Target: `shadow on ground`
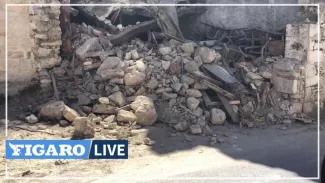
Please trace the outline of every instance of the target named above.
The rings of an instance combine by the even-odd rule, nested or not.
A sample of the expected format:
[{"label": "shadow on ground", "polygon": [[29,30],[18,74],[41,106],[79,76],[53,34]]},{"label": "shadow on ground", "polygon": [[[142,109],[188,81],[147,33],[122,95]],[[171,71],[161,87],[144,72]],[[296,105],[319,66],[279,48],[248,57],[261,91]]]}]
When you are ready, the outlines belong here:
[{"label": "shadow on ground", "polygon": [[[192,149],[199,146],[207,146],[216,149],[216,153],[221,152],[230,157],[237,160],[246,160],[256,164],[259,164],[274,168],[280,168],[294,173],[301,177],[317,177],[317,129],[316,125],[293,125],[286,130],[282,130],[275,126],[270,127],[263,129],[241,129],[237,126],[229,124],[222,126],[213,127],[216,132],[217,130],[217,139],[225,141],[222,143],[218,143],[214,145],[210,145],[210,141],[211,137],[207,136],[199,136],[183,135],[175,137],[171,137],[172,134],[177,132],[170,127],[165,130],[161,130],[163,124],[157,124],[149,128],[148,137],[152,140],[156,141],[156,145],[152,146],[151,150],[161,155],[181,151],[191,150]],[[218,177],[218,169],[216,168],[214,174],[214,170],[211,170],[211,177]],[[234,172],[234,175],[241,177],[240,172]],[[257,177],[252,171],[252,176],[244,175],[250,177]],[[321,139],[325,134],[321,133]],[[262,177],[268,175],[258,175]],[[324,149],[324,145],[320,148]]]}]

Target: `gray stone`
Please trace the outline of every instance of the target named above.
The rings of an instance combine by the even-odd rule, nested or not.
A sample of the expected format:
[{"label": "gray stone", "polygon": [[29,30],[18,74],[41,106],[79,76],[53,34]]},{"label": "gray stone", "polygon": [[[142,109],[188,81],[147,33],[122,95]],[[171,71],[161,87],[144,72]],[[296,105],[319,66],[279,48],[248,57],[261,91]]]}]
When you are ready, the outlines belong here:
[{"label": "gray stone", "polygon": [[175,84],[171,84],[171,88],[176,92],[179,92],[183,85],[180,83],[173,83]]},{"label": "gray stone", "polygon": [[115,85],[113,89],[111,89],[112,94],[113,93],[120,91],[120,89],[118,85],[116,85],[116,87]]},{"label": "gray stone", "polygon": [[192,110],[195,110],[198,106],[200,102],[199,100],[193,97],[189,97],[188,99],[187,97],[187,107]]},{"label": "gray stone", "polygon": [[174,126],[174,129],[178,131],[186,131],[189,127],[189,126],[187,122],[180,122]]},{"label": "gray stone", "polygon": [[156,94],[160,94],[166,92],[167,93],[172,92],[172,88],[158,88],[155,92]]},{"label": "gray stone", "polygon": [[102,71],[100,75],[102,79],[103,80],[107,80],[120,77],[123,77],[125,74],[123,70],[109,69]]},{"label": "gray stone", "polygon": [[135,94],[134,92],[134,96],[138,96],[143,94],[147,91],[146,90],[142,85],[136,92]]},{"label": "gray stone", "polygon": [[109,83],[112,84],[116,84],[123,85],[124,83],[124,79],[122,78],[114,78],[110,80]]},{"label": "gray stone", "polygon": [[171,61],[162,61],[162,66],[165,71],[169,69],[171,63],[169,62]]},{"label": "gray stone", "polygon": [[109,96],[108,99],[116,105],[116,106],[121,107],[125,105],[126,103],[126,101],[124,95],[123,96],[122,92],[118,91],[120,92],[116,92]]},{"label": "gray stone", "polygon": [[157,113],[155,109],[155,107],[151,98],[144,96],[140,96],[136,97],[135,101],[131,103],[131,108],[133,109],[134,113],[137,118],[137,122],[138,124],[143,126],[152,125],[157,119]]},{"label": "gray stone", "polygon": [[28,123],[37,123],[38,122],[38,118],[33,114],[29,115],[31,116],[28,116],[25,118]]},{"label": "gray stone", "polygon": [[132,73],[127,73],[124,77],[124,81],[125,85],[130,86],[136,86],[140,84],[145,80],[146,74],[135,70],[136,71],[130,72]]},{"label": "gray stone", "polygon": [[83,94],[79,94],[78,97],[78,104],[79,106],[88,105],[92,103],[92,100],[87,96]]},{"label": "gray stone", "polygon": [[224,123],[226,119],[226,114],[221,110],[222,109],[212,108],[210,112],[211,116],[210,118],[210,122],[213,124],[220,125]]},{"label": "gray stone", "polygon": [[127,52],[125,55],[124,60],[130,60],[132,56],[131,53],[132,52]]},{"label": "gray stone", "polygon": [[242,108],[242,110],[245,116],[250,116],[254,111],[254,106],[252,102],[249,102],[245,104]]},{"label": "gray stone", "polygon": [[119,110],[118,114],[117,115],[117,121],[124,122],[133,122],[137,120],[137,118],[132,112],[124,110]]},{"label": "gray stone", "polygon": [[197,98],[202,97],[202,93],[198,90],[196,89],[190,89],[186,90],[186,95],[190,97],[194,97]]},{"label": "gray stone", "polygon": [[192,62],[189,62],[184,65],[184,69],[188,72],[190,72],[199,71],[199,67],[195,64],[197,63],[190,61]]},{"label": "gray stone", "polygon": [[189,88],[189,85],[186,83],[182,83],[182,85],[185,90]]},{"label": "gray stone", "polygon": [[119,57],[107,57],[102,63],[99,68],[98,68],[96,73],[99,75],[101,75],[102,71],[109,69],[117,69],[117,68],[119,69],[121,65],[121,61]]},{"label": "gray stone", "polygon": [[206,47],[201,47],[197,49],[198,51],[198,55],[200,56],[203,63],[210,63],[214,61],[217,56],[216,52],[215,51],[215,50],[210,49]]},{"label": "gray stone", "polygon": [[48,119],[59,119],[63,117],[63,112],[65,109],[65,105],[63,101],[51,101],[41,106],[40,107],[39,114],[43,117],[47,118]]},{"label": "gray stone", "polygon": [[108,105],[110,101],[109,100],[107,97],[100,97],[98,100],[100,104],[107,104]]},{"label": "gray stone", "polygon": [[86,59],[85,54],[89,52],[97,51],[101,51],[102,49],[102,47],[99,42],[99,38],[95,37],[93,38],[91,38],[86,41],[82,46],[77,49],[75,53],[76,53],[76,55],[81,61],[85,61]]},{"label": "gray stone", "polygon": [[263,72],[261,72],[261,76],[266,79],[271,79],[272,77],[272,73],[265,71]]},{"label": "gray stone", "polygon": [[163,101],[164,100],[174,99],[177,98],[177,94],[173,93],[169,93],[163,92],[162,97]]},{"label": "gray stone", "polygon": [[191,134],[197,135],[198,134],[202,134],[202,130],[200,125],[196,124],[197,125],[191,125],[190,128]]},{"label": "gray stone", "polygon": [[70,123],[68,121],[64,120],[60,120],[59,126],[62,127],[68,126]]},{"label": "gray stone", "polygon": [[191,85],[195,83],[195,80],[192,78],[186,75],[182,75],[181,80],[182,78],[182,82],[184,82],[188,84],[189,85]]},{"label": "gray stone", "polygon": [[151,89],[153,90],[157,88],[159,84],[157,80],[153,78],[149,80],[146,86]]},{"label": "gray stone", "polygon": [[203,109],[199,107],[193,111],[193,115],[197,117],[199,117],[203,115]]},{"label": "gray stone", "polygon": [[111,115],[107,117],[102,121],[109,123],[114,123],[112,122],[116,121],[116,116],[115,115]]},{"label": "gray stone", "polygon": [[197,82],[196,81],[193,87],[195,89],[201,90],[205,90],[209,89],[209,88],[206,84]]},{"label": "gray stone", "polygon": [[92,109],[93,114],[94,113],[101,114],[115,114],[116,110],[116,107],[111,106],[104,104],[95,104]]},{"label": "gray stone", "polygon": [[169,47],[161,47],[163,48],[159,48],[159,53],[163,55],[166,55],[171,53],[172,49]]}]

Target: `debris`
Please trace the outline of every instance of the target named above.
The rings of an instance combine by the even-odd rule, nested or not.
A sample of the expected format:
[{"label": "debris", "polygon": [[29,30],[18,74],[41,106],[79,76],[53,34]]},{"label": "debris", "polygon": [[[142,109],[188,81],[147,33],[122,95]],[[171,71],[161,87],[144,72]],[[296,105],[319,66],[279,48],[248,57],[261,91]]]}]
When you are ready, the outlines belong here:
[{"label": "debris", "polygon": [[212,124],[220,125],[224,123],[226,119],[226,115],[221,109],[213,108],[212,108],[210,112],[211,115],[210,120]]},{"label": "debris", "polygon": [[172,49],[169,47],[161,47],[163,48],[159,48],[159,52],[163,55],[166,55],[171,53]]},{"label": "debris", "polygon": [[64,120],[60,120],[60,124],[59,122],[60,126],[61,127],[65,127],[69,125],[70,123],[68,121]]},{"label": "debris", "polygon": [[186,131],[189,127],[187,122],[180,122],[174,126],[174,129],[178,131]]},{"label": "debris", "polygon": [[192,43],[185,43],[181,45],[180,48],[186,53],[192,53],[190,54],[194,53],[194,48]]},{"label": "debris", "polygon": [[125,74],[124,78],[124,82],[126,86],[136,86],[142,83],[143,82],[144,82],[146,75],[145,73],[140,72],[136,70],[130,73]]},{"label": "debris", "polygon": [[193,97],[189,97],[188,99],[187,97],[187,107],[192,110],[195,110],[198,106],[200,102],[199,100]]},{"label": "debris", "polygon": [[88,124],[88,119],[85,117],[78,117],[73,121],[74,127],[75,127],[74,132],[72,136],[72,139],[84,139],[93,138],[95,134],[95,130]]},{"label": "debris", "polygon": [[239,120],[238,115],[234,110],[234,109],[231,105],[230,103],[226,98],[219,94],[217,94],[218,97],[222,103],[225,108],[227,112],[230,116],[233,123],[239,123]]},{"label": "debris", "polygon": [[146,138],[143,140],[144,144],[145,144],[149,146],[152,146],[156,144],[156,142],[148,138]]},{"label": "debris", "polygon": [[[199,47],[201,48],[197,48],[198,52],[199,57],[200,56],[203,63],[209,63],[213,62],[216,58],[217,56],[217,52],[216,54],[215,50],[210,49],[206,47]],[[221,60],[216,60],[218,61],[222,60],[221,59],[221,56],[218,52],[218,59],[219,59]]]},{"label": "debris", "polygon": [[65,105],[63,101],[51,101],[47,103],[40,106],[40,109],[39,114],[43,117],[49,119],[58,119],[62,118],[63,114],[63,112],[65,109]]},{"label": "debris", "polygon": [[211,137],[210,141],[210,145],[215,145],[217,142],[217,138],[215,137]]},{"label": "debris", "polygon": [[202,93],[198,90],[194,89],[189,89],[185,91],[187,92],[186,93],[189,97],[193,97],[198,98],[202,97]]},{"label": "debris", "polygon": [[202,134],[202,130],[200,126],[201,125],[195,124],[197,125],[191,125],[190,128],[191,134],[197,135],[198,134]]},{"label": "debris", "polygon": [[82,46],[77,49],[75,53],[76,53],[76,55],[81,61],[85,61],[86,59],[85,55],[89,52],[100,51],[102,50],[102,47],[99,42],[99,38],[95,37],[93,38],[91,38],[86,41]]},{"label": "debris", "polygon": [[31,114],[32,115],[28,116],[25,118],[28,123],[37,123],[38,121],[38,119],[35,115]]},{"label": "debris", "polygon": [[124,122],[133,122],[137,120],[137,116],[135,116],[132,112],[124,110],[119,110],[118,114],[117,115],[117,121]]},{"label": "debris", "polygon": [[146,126],[147,125],[152,125],[157,119],[157,113],[155,109],[155,107],[151,99],[145,96],[139,96],[137,97],[136,97],[135,101],[131,103],[131,107],[134,111],[134,113],[137,118],[137,122],[138,124]]},{"label": "debris", "polygon": [[79,115],[75,110],[70,108],[71,107],[65,106],[65,110],[63,111],[63,115],[65,118],[66,119],[71,122],[72,122],[76,119],[75,118],[79,117]]},{"label": "debris", "polygon": [[108,99],[116,105],[116,106],[121,107],[125,105],[126,103],[126,101],[124,95],[123,96],[122,92],[118,91],[119,92],[116,92],[109,96]]},{"label": "debris", "polygon": [[92,112],[99,114],[115,114],[117,108],[109,105],[103,104],[95,104],[92,109]]}]

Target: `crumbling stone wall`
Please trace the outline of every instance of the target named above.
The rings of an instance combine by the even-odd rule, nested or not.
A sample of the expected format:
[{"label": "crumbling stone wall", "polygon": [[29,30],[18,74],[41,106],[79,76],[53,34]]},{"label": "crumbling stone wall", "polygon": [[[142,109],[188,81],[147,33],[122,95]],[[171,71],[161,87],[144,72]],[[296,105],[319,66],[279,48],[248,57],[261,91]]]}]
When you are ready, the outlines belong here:
[{"label": "crumbling stone wall", "polygon": [[[61,33],[59,17],[60,13],[60,6],[44,7],[40,7],[36,6],[32,7],[24,6],[9,6],[8,9],[8,87],[8,94],[12,95],[31,84],[31,80],[38,77],[38,72],[42,69],[47,69],[59,64],[61,60],[59,54],[61,42]],[[1,85],[0,94],[4,94],[5,90],[4,86],[5,80],[5,7],[4,3],[3,6],[0,10],[1,18],[2,18],[0,28],[0,56],[1,60],[0,69],[0,81]],[[28,1],[20,1],[18,2],[9,2],[12,3],[31,3]],[[32,3],[49,3],[50,2],[35,2]],[[57,1],[51,1],[51,3],[60,3]]]},{"label": "crumbling stone wall", "polygon": [[317,108],[318,68],[318,39],[317,35],[318,29],[317,24],[288,24],[286,28],[285,58],[281,61],[275,62],[273,69],[272,81],[275,87],[274,87],[277,92],[281,93],[284,100],[280,102],[287,105],[287,109],[283,108],[282,110],[287,110],[290,115],[297,113],[315,114]]}]

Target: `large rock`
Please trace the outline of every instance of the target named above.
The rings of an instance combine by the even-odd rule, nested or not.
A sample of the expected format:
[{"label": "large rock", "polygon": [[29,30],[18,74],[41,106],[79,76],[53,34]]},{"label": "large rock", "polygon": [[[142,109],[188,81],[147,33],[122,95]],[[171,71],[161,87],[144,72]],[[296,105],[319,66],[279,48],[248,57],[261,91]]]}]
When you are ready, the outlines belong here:
[{"label": "large rock", "polygon": [[108,99],[113,102],[113,103],[119,107],[121,107],[125,105],[126,103],[126,101],[124,95],[123,96],[122,92],[118,91],[119,92],[116,92],[109,96]]},{"label": "large rock", "polygon": [[180,48],[186,53],[192,53],[190,54],[194,53],[194,48],[192,43],[185,43],[181,45]]},{"label": "large rock", "polygon": [[140,84],[145,80],[146,74],[138,71],[136,70],[132,71],[131,73],[127,73],[124,77],[124,81],[125,85],[130,86],[135,86]]},{"label": "large rock", "polygon": [[123,70],[109,69],[102,71],[100,75],[102,79],[103,80],[107,80],[120,77],[123,77],[125,74]]},{"label": "large rock", "polygon": [[39,114],[47,119],[58,119],[62,118],[63,114],[63,112],[65,109],[65,105],[63,101],[51,101],[47,103],[40,106]]},{"label": "large rock", "polygon": [[133,122],[137,120],[137,118],[132,112],[124,110],[119,110],[118,114],[117,115],[117,121],[124,122]]},{"label": "large rock", "polygon": [[135,101],[131,103],[131,108],[133,109],[134,113],[137,118],[137,123],[144,126],[149,125],[151,125],[156,121],[157,117],[157,113],[155,109],[155,107],[151,99],[145,96],[139,96],[137,97],[136,97]]},{"label": "large rock", "polygon": [[97,70],[96,74],[101,75],[101,72],[108,69],[115,69],[120,68],[121,64],[121,59],[118,57],[107,57],[100,66]]},{"label": "large rock", "polygon": [[104,104],[95,104],[92,109],[93,114],[94,113],[101,114],[115,114],[116,112],[116,107],[111,106]]},{"label": "large rock", "polygon": [[199,90],[195,89],[189,89],[187,90],[186,91],[186,95],[190,96],[188,97],[193,97],[197,98],[202,97],[202,94]]},{"label": "large rock", "polygon": [[81,61],[85,61],[86,59],[85,54],[89,52],[100,51],[102,50],[102,47],[100,43],[99,42],[99,38],[95,37],[93,38],[91,38],[86,41],[82,46],[77,49],[75,53],[76,53],[76,55]]},{"label": "large rock", "polygon": [[93,138],[95,134],[95,130],[88,124],[88,120],[87,117],[78,117],[73,121],[74,127],[73,139],[78,139]]},{"label": "large rock", "polygon": [[192,110],[195,110],[198,106],[200,102],[199,100],[193,97],[189,97],[188,99],[187,97],[187,107]]},{"label": "large rock", "polygon": [[210,120],[212,124],[220,125],[224,123],[226,119],[226,115],[221,109],[213,108],[212,108],[210,112],[211,115]]},{"label": "large rock", "polygon": [[201,47],[199,48],[198,49],[198,55],[200,56],[203,63],[210,63],[214,61],[217,56],[216,52],[215,51],[215,50],[210,49],[206,47]]},{"label": "large rock", "polygon": [[71,107],[65,106],[65,110],[63,111],[63,115],[65,119],[71,122],[73,122],[78,116],[79,118],[79,115],[75,110],[70,108]]}]

